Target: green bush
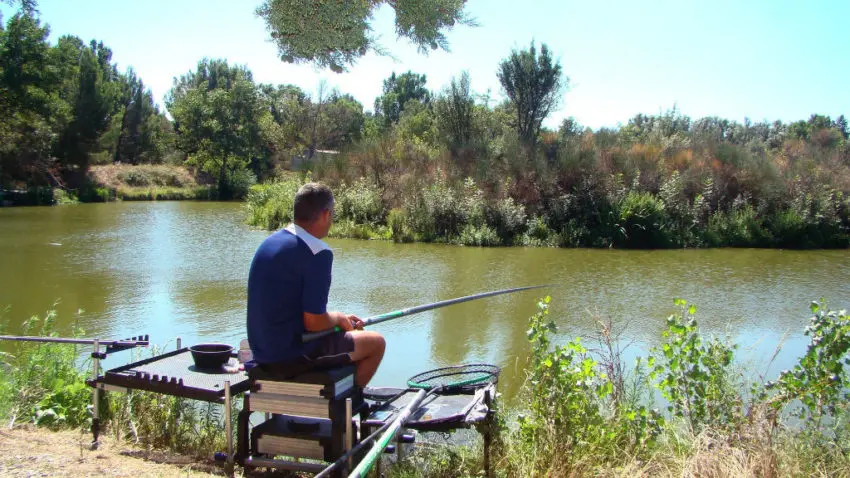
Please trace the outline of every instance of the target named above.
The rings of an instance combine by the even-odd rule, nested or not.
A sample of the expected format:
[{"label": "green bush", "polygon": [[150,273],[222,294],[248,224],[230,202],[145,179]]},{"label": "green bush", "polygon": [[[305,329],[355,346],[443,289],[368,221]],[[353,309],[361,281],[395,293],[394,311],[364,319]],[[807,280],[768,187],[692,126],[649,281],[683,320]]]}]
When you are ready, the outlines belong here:
[{"label": "green bush", "polygon": [[407,223],[408,219],[406,210],[401,208],[395,208],[390,210],[387,219],[387,224],[390,230],[392,240],[399,242],[412,242],[414,237]]},{"label": "green bush", "polygon": [[364,178],[360,178],[348,187],[344,183],[335,194],[337,217],[350,220],[360,224],[378,224],[384,222],[386,216],[386,212],[381,195],[381,190]]},{"label": "green bush", "polygon": [[545,220],[537,216],[533,216],[528,222],[525,234],[523,234],[521,242],[522,246],[539,247],[551,247],[559,245],[561,241],[560,236],[549,228]]},{"label": "green bush", "polygon": [[116,199],[116,190],[106,187],[97,187],[92,184],[88,184],[80,189],[78,197],[80,201],[85,203],[100,202],[108,202]]},{"label": "green bush", "polygon": [[777,380],[766,385],[767,390],[776,392],[771,401],[772,406],[778,409],[792,403],[797,407],[795,414],[819,429],[824,417],[836,417],[846,407],[850,385],[850,371],[847,367],[850,363],[850,318],[845,310],[835,311],[828,308],[824,302],[812,302],[810,308],[813,314],[808,325],[805,329],[805,335],[811,338],[806,352],[792,369],[783,371]]},{"label": "green bush", "polygon": [[506,245],[513,244],[514,238],[522,233],[526,226],[526,211],[524,206],[517,203],[512,197],[507,197],[489,204],[486,209],[485,214],[487,224],[494,229],[501,239],[501,243]]},{"label": "green bush", "polygon": [[732,365],[735,347],[727,345],[717,339],[704,340],[700,335],[695,317],[696,307],[678,298],[675,303],[681,310],[667,318],[667,328],[662,334],[665,340],[661,347],[653,348],[649,359],[650,377],[661,379],[656,385],[669,403],[668,409],[674,417],[683,419],[692,433],[698,433],[708,427],[714,430],[728,429],[737,425],[743,420],[743,400],[737,390]]},{"label": "green bush", "polygon": [[713,246],[754,247],[770,247],[773,242],[773,238],[765,227],[762,219],[751,205],[735,206],[729,213],[717,212],[710,217],[705,233],[706,244]]},{"label": "green bush", "polygon": [[254,186],[249,189],[246,200],[247,224],[269,230],[275,230],[285,226],[293,220],[294,197],[297,191],[304,182],[296,178],[292,178],[269,184]]},{"label": "green bush", "polygon": [[77,204],[80,202],[74,194],[73,192],[59,188],[55,188],[53,191],[53,203],[57,205],[66,205]]},{"label": "green bush", "polygon": [[670,246],[670,238],[668,232],[668,221],[663,202],[650,193],[630,191],[617,206],[617,221],[616,226],[620,233],[615,239],[615,246],[629,248],[662,248]]},{"label": "green bush", "polygon": [[485,225],[479,226],[475,226],[471,224],[467,224],[461,232],[457,240],[459,244],[467,246],[496,246],[501,245],[501,240],[495,230]]}]

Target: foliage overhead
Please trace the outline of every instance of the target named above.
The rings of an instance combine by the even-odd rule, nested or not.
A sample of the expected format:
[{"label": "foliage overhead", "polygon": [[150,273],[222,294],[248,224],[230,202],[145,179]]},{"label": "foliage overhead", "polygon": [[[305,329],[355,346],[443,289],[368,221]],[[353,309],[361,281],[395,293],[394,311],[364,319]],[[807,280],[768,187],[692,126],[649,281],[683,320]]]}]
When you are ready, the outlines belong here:
[{"label": "foliage overhead", "polygon": [[310,0],[266,0],[256,11],[264,20],[272,39],[276,44],[282,60],[291,63],[311,62],[320,67],[326,67],[337,73],[343,72],[370,51],[380,54],[384,52],[371,28],[374,10],[383,4],[389,5],[395,12],[396,32],[399,38],[407,38],[423,53],[440,48],[447,51],[448,43],[445,34],[457,24],[475,25],[464,11],[466,0],[359,0],[322,2]]}]

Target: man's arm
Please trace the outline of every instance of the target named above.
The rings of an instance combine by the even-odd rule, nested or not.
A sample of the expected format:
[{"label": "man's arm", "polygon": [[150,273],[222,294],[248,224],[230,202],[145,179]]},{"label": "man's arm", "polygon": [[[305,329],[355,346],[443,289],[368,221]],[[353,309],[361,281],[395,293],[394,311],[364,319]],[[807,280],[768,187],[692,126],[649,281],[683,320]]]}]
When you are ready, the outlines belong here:
[{"label": "man's arm", "polygon": [[332,311],[321,314],[315,314],[305,311],[303,314],[303,320],[306,331],[315,332],[330,329],[338,326],[345,331],[350,331],[356,328],[362,328],[363,322],[357,316],[336,311]]}]

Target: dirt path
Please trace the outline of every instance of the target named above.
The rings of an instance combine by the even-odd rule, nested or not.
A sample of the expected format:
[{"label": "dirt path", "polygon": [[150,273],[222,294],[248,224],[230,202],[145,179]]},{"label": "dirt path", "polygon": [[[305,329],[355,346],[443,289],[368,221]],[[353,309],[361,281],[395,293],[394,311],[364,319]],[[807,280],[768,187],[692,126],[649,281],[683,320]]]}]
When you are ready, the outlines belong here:
[{"label": "dirt path", "polygon": [[224,476],[223,470],[212,463],[200,463],[187,457],[154,451],[148,451],[124,442],[117,443],[109,437],[103,437],[101,446],[94,451],[88,449],[90,434],[77,431],[66,431],[54,432],[40,428],[23,428],[12,430],[0,430],[0,477],[60,476],[193,477],[203,477]]}]

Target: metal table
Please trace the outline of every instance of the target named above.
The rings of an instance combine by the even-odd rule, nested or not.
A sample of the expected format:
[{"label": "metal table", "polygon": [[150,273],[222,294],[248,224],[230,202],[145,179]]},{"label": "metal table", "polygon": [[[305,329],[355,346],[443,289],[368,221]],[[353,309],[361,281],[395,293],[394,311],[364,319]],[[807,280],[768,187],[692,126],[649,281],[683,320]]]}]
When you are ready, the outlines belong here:
[{"label": "metal table", "polygon": [[[222,367],[216,370],[197,369],[188,348],[178,348],[178,350],[142,360],[108,370],[102,375],[98,375],[96,363],[94,378],[87,380],[88,385],[98,390],[125,392],[132,390],[140,390],[209,402],[223,404],[225,413],[225,426],[227,437],[227,452],[226,463],[228,473],[233,474],[234,454],[231,425],[232,396],[247,391],[250,386],[249,378],[243,370],[232,373]],[[234,368],[239,366],[234,352],[228,364]],[[99,427],[93,426],[94,444],[98,439]]]}]

